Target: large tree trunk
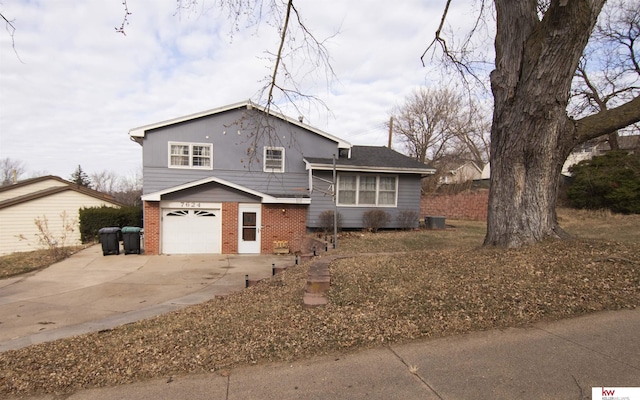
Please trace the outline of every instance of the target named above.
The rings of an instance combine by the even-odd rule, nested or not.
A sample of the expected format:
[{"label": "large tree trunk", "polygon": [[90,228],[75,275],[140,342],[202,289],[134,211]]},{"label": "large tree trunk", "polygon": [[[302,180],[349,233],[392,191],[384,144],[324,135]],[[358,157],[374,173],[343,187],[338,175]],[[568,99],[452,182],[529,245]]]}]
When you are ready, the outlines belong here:
[{"label": "large tree trunk", "polygon": [[491,135],[491,176],[487,231],[485,245],[516,247],[563,235],[558,226],[555,212],[558,184],[562,164],[575,145],[640,121],[640,96],[614,109],[608,109],[578,120],[569,119],[566,111],[571,83],[581,55],[605,0],[552,0],[542,20],[538,19],[537,0],[495,0],[497,14],[496,53],[496,67],[490,76],[494,98],[494,111]]},{"label": "large tree trunk", "polygon": [[555,211],[558,183],[562,165],[571,149],[576,143],[574,121],[568,118],[566,110],[571,82],[580,57],[605,0],[565,1],[553,0],[543,19],[539,20],[535,0],[495,0],[497,14],[496,55],[496,68],[490,76],[494,97],[494,112],[491,136],[491,176],[487,233],[484,245],[516,247],[559,235]]}]

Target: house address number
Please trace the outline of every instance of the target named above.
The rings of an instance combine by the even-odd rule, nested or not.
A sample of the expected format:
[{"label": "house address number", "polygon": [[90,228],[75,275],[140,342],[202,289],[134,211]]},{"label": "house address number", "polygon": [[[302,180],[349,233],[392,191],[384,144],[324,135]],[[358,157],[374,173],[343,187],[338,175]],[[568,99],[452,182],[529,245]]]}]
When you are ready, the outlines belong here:
[{"label": "house address number", "polygon": [[201,203],[199,202],[182,202],[180,203],[182,208],[199,208],[201,207]]}]

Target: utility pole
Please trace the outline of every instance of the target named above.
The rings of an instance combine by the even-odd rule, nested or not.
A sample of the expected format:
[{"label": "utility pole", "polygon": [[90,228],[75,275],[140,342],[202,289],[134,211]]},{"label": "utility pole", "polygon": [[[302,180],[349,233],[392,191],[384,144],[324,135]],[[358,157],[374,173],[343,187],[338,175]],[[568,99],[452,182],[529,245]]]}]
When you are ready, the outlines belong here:
[{"label": "utility pole", "polygon": [[334,236],[333,249],[337,249],[338,236],[337,235],[338,210],[337,205],[337,194],[336,163],[336,157],[333,153],[333,188],[332,192],[334,203],[334,222],[333,224]]},{"label": "utility pole", "polygon": [[389,126],[389,131],[388,144],[388,148],[391,149],[392,145],[393,124],[393,116],[390,117]]}]

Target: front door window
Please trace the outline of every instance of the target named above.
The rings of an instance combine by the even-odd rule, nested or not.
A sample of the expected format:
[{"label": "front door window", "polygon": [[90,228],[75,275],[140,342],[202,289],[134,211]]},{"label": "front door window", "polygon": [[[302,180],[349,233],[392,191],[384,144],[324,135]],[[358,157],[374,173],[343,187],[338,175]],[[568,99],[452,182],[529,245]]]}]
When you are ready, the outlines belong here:
[{"label": "front door window", "polygon": [[256,241],[257,237],[257,213],[253,212],[242,212],[242,237],[243,241]]}]

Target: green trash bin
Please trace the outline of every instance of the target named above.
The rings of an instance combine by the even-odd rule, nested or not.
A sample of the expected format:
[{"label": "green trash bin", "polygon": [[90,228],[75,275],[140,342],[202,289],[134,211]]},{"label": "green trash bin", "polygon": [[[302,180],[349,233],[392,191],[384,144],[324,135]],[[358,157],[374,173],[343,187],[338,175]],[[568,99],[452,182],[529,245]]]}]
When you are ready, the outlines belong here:
[{"label": "green trash bin", "polygon": [[120,233],[121,231],[119,227],[105,227],[98,230],[100,241],[102,246],[103,256],[111,254],[119,255],[119,248]]},{"label": "green trash bin", "polygon": [[124,254],[141,254],[140,243],[140,238],[141,228],[137,227],[123,227],[121,230],[123,243],[124,247]]}]

